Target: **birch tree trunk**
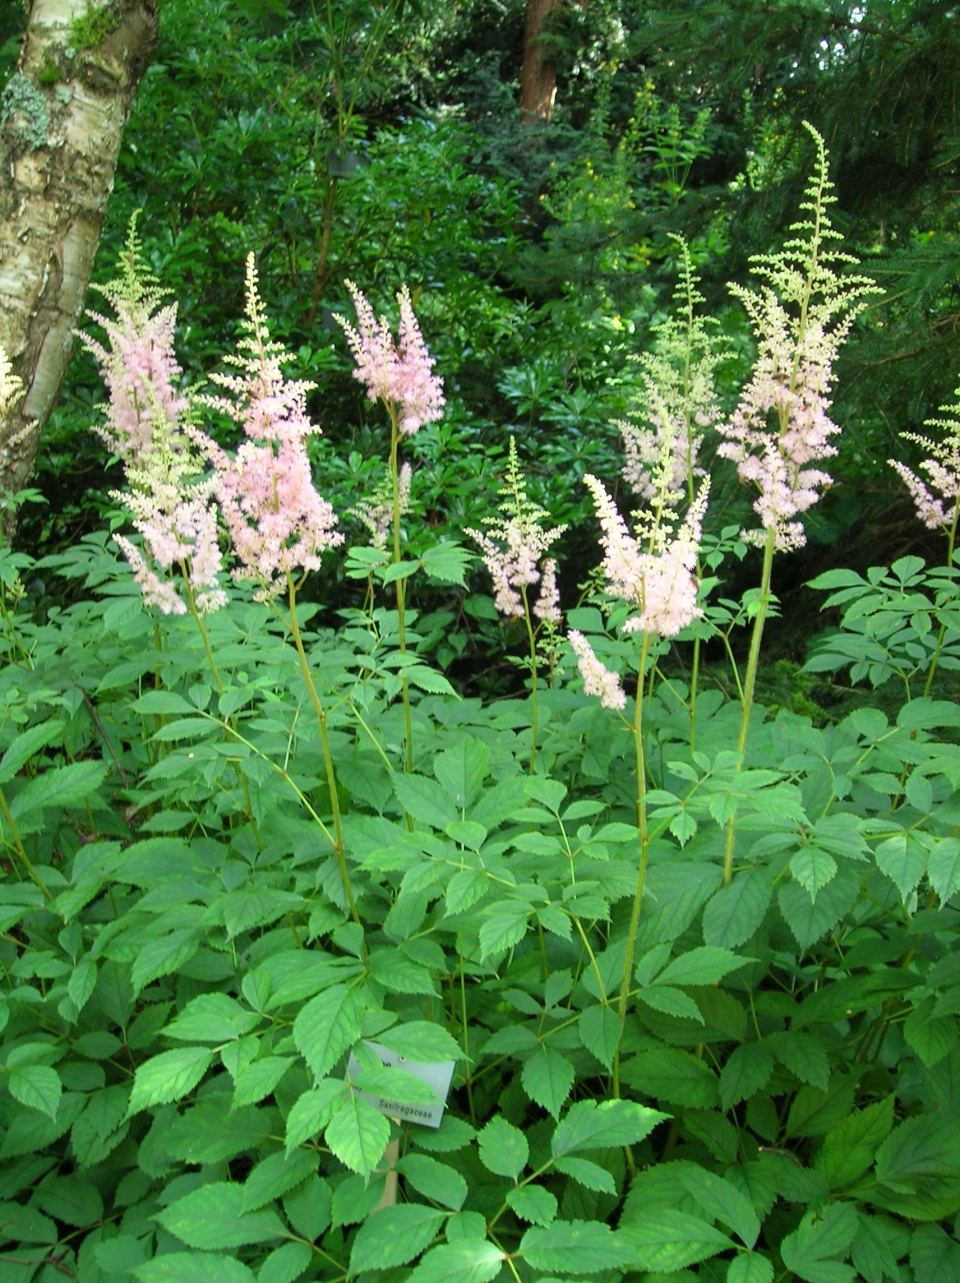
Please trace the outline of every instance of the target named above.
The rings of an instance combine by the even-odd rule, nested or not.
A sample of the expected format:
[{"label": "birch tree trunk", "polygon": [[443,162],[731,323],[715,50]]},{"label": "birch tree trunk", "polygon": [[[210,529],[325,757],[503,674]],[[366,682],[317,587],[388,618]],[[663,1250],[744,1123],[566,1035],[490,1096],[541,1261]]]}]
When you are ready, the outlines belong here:
[{"label": "birch tree trunk", "polygon": [[29,0],[27,26],[18,66],[0,96],[0,341],[23,385],[23,393],[0,425],[0,496],[23,489],[32,476],[40,434],[59,393],[111,191],[123,130],[136,89],[148,63],[157,38],[157,0]]}]

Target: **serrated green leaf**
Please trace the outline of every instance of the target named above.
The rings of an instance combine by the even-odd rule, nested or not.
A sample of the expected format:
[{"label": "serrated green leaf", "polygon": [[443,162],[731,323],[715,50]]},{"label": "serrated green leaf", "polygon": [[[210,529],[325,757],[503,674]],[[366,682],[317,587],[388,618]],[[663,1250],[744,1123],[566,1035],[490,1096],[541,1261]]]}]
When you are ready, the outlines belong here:
[{"label": "serrated green leaf", "polygon": [[215,1182],[198,1187],[155,1214],[155,1218],[163,1227],[190,1247],[206,1251],[216,1251],[286,1237],[286,1230],[276,1213],[269,1209],[243,1213],[244,1187],[228,1182]]},{"label": "serrated green leaf", "polygon": [[923,1064],[929,1068],[939,1063],[958,1042],[957,1022],[953,1014],[935,1016],[936,999],[931,996],[913,1008],[903,1025],[904,1036],[909,1046],[916,1052]]},{"label": "serrated green leaf", "polygon": [[597,1005],[586,1008],[579,1017],[578,1028],[583,1046],[589,1051],[609,1070],[612,1065],[614,1056],[620,1040],[621,1027],[618,1015],[610,1006]]},{"label": "serrated green leaf", "polygon": [[258,1013],[249,1011],[234,999],[223,993],[202,994],[191,1000],[177,1017],[163,1029],[163,1036],[181,1041],[222,1043],[241,1037],[263,1020]]},{"label": "serrated green leaf", "polygon": [[568,1059],[552,1048],[541,1045],[525,1063],[521,1073],[521,1082],[528,1096],[554,1117],[558,1118],[563,1105],[572,1090],[575,1074],[574,1067]]},{"label": "serrated green leaf", "polygon": [[413,819],[443,832],[448,824],[462,818],[447,793],[436,781],[416,774],[404,775],[396,773],[391,777],[394,791],[400,804]]},{"label": "serrated green leaf", "polygon": [[721,1103],[725,1113],[740,1101],[747,1100],[765,1087],[773,1071],[774,1057],[771,1049],[764,1043],[745,1043],[735,1048],[726,1061],[720,1075],[720,1089]]},{"label": "serrated green leaf", "polygon": [[481,1161],[488,1170],[496,1174],[517,1181],[525,1168],[529,1157],[529,1147],[525,1134],[501,1117],[496,1116],[487,1123],[478,1136],[479,1154]]},{"label": "serrated green leaf", "polygon": [[620,1234],[631,1249],[631,1268],[667,1273],[680,1270],[735,1246],[731,1239],[700,1218],[669,1208],[660,1207],[632,1218],[629,1224],[621,1227]]},{"label": "serrated green leaf", "polygon": [[701,1024],[706,1023],[696,1003],[689,995],[678,989],[665,985],[658,985],[638,990],[637,999],[648,1007],[665,1014],[694,1020]]},{"label": "serrated green leaf", "polygon": [[350,1259],[351,1273],[356,1274],[368,1271],[389,1269],[408,1264],[429,1246],[444,1223],[444,1214],[429,1206],[407,1203],[376,1211],[361,1225],[353,1244]]},{"label": "serrated green leaf", "polygon": [[97,1188],[88,1180],[76,1174],[65,1176],[57,1176],[45,1182],[34,1194],[35,1201],[47,1214],[68,1225],[84,1228],[91,1226],[102,1220],[104,1212],[103,1200]]},{"label": "serrated green leaf", "polygon": [[454,1211],[459,1211],[466,1199],[468,1190],[466,1181],[460,1173],[448,1165],[422,1154],[408,1154],[398,1161],[397,1170],[418,1193]]},{"label": "serrated green leaf", "polygon": [[505,1254],[493,1244],[482,1239],[464,1238],[453,1242],[431,1249],[409,1277],[408,1283],[490,1283],[500,1272]]},{"label": "serrated green leaf", "polygon": [[555,1220],[558,1209],[557,1200],[551,1192],[539,1185],[527,1185],[508,1190],[505,1200],[519,1218],[535,1225],[548,1226]]},{"label": "serrated green leaf", "polygon": [[747,1248],[753,1248],[760,1233],[760,1222],[753,1207],[746,1197],[733,1185],[723,1178],[691,1163],[685,1164],[678,1174],[679,1180],[708,1216],[730,1227],[738,1236]]},{"label": "serrated green leaf", "polygon": [[318,1081],[324,1077],[346,1051],[358,1041],[361,1035],[362,1007],[360,996],[356,988],[343,984],[337,984],[319,994],[302,1008],[294,1023],[294,1041]]},{"label": "serrated green leaf", "polygon": [[547,1227],[534,1226],[526,1231],[520,1243],[519,1252],[534,1269],[562,1274],[593,1274],[634,1264],[634,1252],[624,1230],[614,1232],[608,1225],[594,1221],[573,1220],[569,1221],[555,1221]]},{"label": "serrated green leaf", "polygon": [[751,959],[741,958],[726,949],[708,945],[695,948],[673,959],[652,983],[656,985],[706,985],[716,983],[727,974],[746,965]]},{"label": "serrated green leaf", "polygon": [[585,1150],[616,1148],[635,1144],[644,1139],[667,1115],[632,1101],[612,1100],[599,1103],[587,1099],[573,1105],[555,1130],[551,1143],[551,1152],[555,1158]]},{"label": "serrated green leaf", "polygon": [[349,1088],[342,1080],[327,1078],[318,1083],[317,1087],[301,1095],[292,1106],[287,1118],[285,1144],[287,1153],[307,1139],[314,1137],[326,1127],[337,1107],[340,1100]]},{"label": "serrated green leaf", "polygon": [[927,865],[927,874],[931,885],[942,903],[952,898],[960,888],[960,839],[949,837],[936,839],[936,844],[929,855]]},{"label": "serrated green leaf", "polygon": [[44,807],[64,808],[86,800],[97,788],[106,776],[107,768],[104,763],[85,760],[65,766],[50,769],[28,781],[9,803],[10,813],[22,833],[34,832],[34,825],[41,822]]},{"label": "serrated green leaf", "polygon": [[77,965],[68,982],[68,995],[79,1013],[83,1009],[93,992],[97,978],[97,969],[96,962],[90,959],[84,959]]},{"label": "serrated green leaf", "polygon": [[177,971],[196,954],[200,944],[200,935],[192,928],[173,932],[161,938],[149,941],[139,951],[133,962],[131,977],[135,994],[139,994],[143,988],[154,980]]},{"label": "serrated green leaf", "polygon": [[377,1034],[377,1041],[409,1061],[422,1063],[439,1064],[449,1060],[463,1060],[463,1052],[460,1046],[442,1026],[430,1021],[409,1021],[396,1025]]},{"label": "serrated green leaf", "polygon": [[855,1207],[850,1203],[831,1203],[820,1211],[809,1213],[801,1222],[800,1226],[783,1240],[780,1250],[785,1266],[808,1283],[853,1283],[856,1271],[842,1262],[857,1232],[858,1222]]},{"label": "serrated green leaf", "polygon": [[592,1161],[577,1157],[562,1157],[555,1160],[556,1169],[566,1175],[571,1177],[581,1185],[590,1190],[603,1192],[613,1195],[617,1195],[617,1186],[610,1172]]},{"label": "serrated green leaf", "polygon": [[837,872],[837,863],[829,853],[809,843],[801,849],[792,859],[789,866],[792,876],[808,893],[814,901],[819,891],[831,881]]},{"label": "serrated green leaf", "polygon": [[256,1277],[248,1267],[232,1257],[216,1254],[168,1253],[146,1262],[133,1270],[134,1276],[142,1283],[257,1283]]},{"label": "serrated green leaf", "polygon": [[501,952],[511,948],[522,940],[527,931],[530,916],[534,910],[534,906],[528,902],[517,900],[506,900],[494,905],[488,909],[479,934],[482,961],[492,954]]},{"label": "serrated green leaf", "polygon": [[32,756],[60,734],[64,726],[61,722],[50,720],[29,728],[16,736],[0,760],[0,784],[4,784],[13,779]]},{"label": "serrated green leaf", "polygon": [[731,1262],[727,1270],[726,1283],[772,1283],[774,1276],[774,1267],[770,1260],[753,1252],[736,1256]]},{"label": "serrated green leaf", "polygon": [[914,1275],[915,1283],[960,1283],[960,1246],[938,1225],[921,1225],[914,1230],[910,1245],[910,1265]]},{"label": "serrated green leaf", "polygon": [[307,1270],[313,1259],[313,1250],[308,1244],[295,1242],[289,1242],[276,1249],[266,1257],[257,1274],[257,1283],[292,1283]]},{"label": "serrated green leaf", "polygon": [[621,1071],[623,1080],[638,1091],[668,1103],[699,1108],[709,1108],[718,1104],[718,1088],[716,1075],[702,1059],[681,1050],[663,1047],[631,1057],[623,1063]]},{"label": "serrated green leaf", "polygon": [[893,1095],[852,1114],[826,1135],[823,1145],[816,1157],[814,1166],[822,1175],[831,1189],[838,1189],[858,1179],[873,1162],[877,1150],[889,1133],[893,1124],[894,1099]]},{"label": "serrated green leaf", "polygon": [[489,767],[490,750],[487,744],[466,734],[451,747],[437,754],[433,763],[433,773],[457,809],[462,810],[471,806],[478,796]]},{"label": "serrated green leaf", "polygon": [[703,931],[706,944],[719,947],[737,948],[753,936],[762,922],[770,902],[771,890],[769,879],[761,870],[746,870],[736,874],[730,884],[717,890],[704,909]]},{"label": "serrated green leaf", "polygon": [[259,1060],[255,1060],[240,1071],[237,1075],[232,1101],[232,1108],[236,1111],[244,1106],[258,1103],[272,1093],[294,1061],[293,1057],[268,1056]]},{"label": "serrated green leaf", "polygon": [[289,1155],[280,1152],[272,1154],[254,1167],[244,1184],[241,1208],[243,1213],[254,1211],[298,1186],[317,1170],[319,1158],[315,1150],[300,1149]]},{"label": "serrated green leaf", "polygon": [[901,894],[901,898],[905,900],[917,886],[926,870],[927,860],[927,850],[913,834],[906,831],[885,840],[878,845],[876,852],[877,867],[894,882]]},{"label": "serrated green leaf", "polygon": [[160,1054],[140,1065],[137,1070],[128,1110],[128,1117],[150,1106],[173,1102],[188,1094],[200,1081],[213,1059],[213,1051],[205,1047],[189,1047]]},{"label": "serrated green leaf", "polygon": [[325,1135],[326,1143],[337,1158],[352,1170],[364,1176],[368,1176],[383,1156],[390,1134],[390,1124],[386,1118],[357,1096],[348,1094],[326,1128]]},{"label": "serrated green leaf", "polygon": [[801,1082],[809,1083],[823,1091],[827,1091],[830,1075],[830,1065],[821,1040],[812,1034],[783,1031],[773,1034],[766,1040],[766,1044],[782,1064],[799,1078]]},{"label": "serrated green leaf", "polygon": [[465,587],[465,574],[475,559],[473,554],[458,544],[445,541],[427,548],[421,555],[420,563],[430,577],[444,583],[455,584]]},{"label": "serrated green leaf", "polygon": [[62,1085],[56,1070],[47,1066],[34,1064],[30,1065],[17,1065],[10,1070],[7,1080],[11,1095],[24,1106],[38,1110],[46,1115],[52,1120],[56,1119],[62,1092]]}]

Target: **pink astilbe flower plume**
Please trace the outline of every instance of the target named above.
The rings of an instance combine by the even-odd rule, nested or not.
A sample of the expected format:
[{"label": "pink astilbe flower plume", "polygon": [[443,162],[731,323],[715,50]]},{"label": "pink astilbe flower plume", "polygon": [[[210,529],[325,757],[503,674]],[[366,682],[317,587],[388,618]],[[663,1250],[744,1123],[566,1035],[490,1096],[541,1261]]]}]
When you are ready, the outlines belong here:
[{"label": "pink astilbe flower plume", "polygon": [[597,657],[590,644],[582,633],[571,628],[566,636],[576,655],[579,670],[584,683],[584,693],[599,698],[603,707],[615,710],[622,710],[626,703],[626,696],[622,688],[619,676],[605,667]]},{"label": "pink astilbe flower plume", "polygon": [[717,453],[735,462],[742,480],[756,485],[761,493],[754,505],[763,529],[743,534],[752,542],[763,543],[772,534],[775,549],[796,549],[806,543],[802,523],[793,519],[811,507],[832,479],[814,464],[837,453],[830,439],[840,431],[829,415],[833,362],[869,295],[881,292],[871,279],[862,275],[839,276],[838,270],[859,260],[828,245],[842,237],[831,226],[825,207],[834,202],[823,138],[807,123],[817,147],[817,164],[800,207],[809,216],[791,226],[792,235],[778,255],[752,256],[755,273],[769,282],[758,292],[731,285],[747,312],[757,340],[758,358],[752,377],[730,422],[719,427],[726,440]]},{"label": "pink astilbe flower plume", "polygon": [[281,366],[291,359],[281,344],[272,342],[257,285],[257,273],[252,254],[247,261],[245,337],[239,341],[240,354],[224,358],[241,372],[235,375],[217,374],[211,376],[230,396],[197,398],[199,402],[224,413],[241,426],[246,438],[232,457],[207,435],[195,430],[195,438],[215,469],[214,486],[239,564],[233,571],[235,578],[259,583],[256,599],[263,600],[284,589],[287,574],[318,569],[324,551],[343,542],[343,535],[335,530],[337,520],[331,505],[314,489],[305,441],[319,430],[307,417],[306,395],[314,384],[285,380]]},{"label": "pink astilbe flower plume", "polygon": [[373,401],[380,400],[395,407],[399,432],[412,437],[422,426],[440,419],[445,402],[441,380],[432,373],[434,361],[427,351],[413,308],[409,290],[405,286],[397,296],[400,312],[398,339],[396,344],[385,316],[377,319],[367,299],[352,281],[346,283],[354,303],[357,319],[357,328],[337,314],[336,319],[342,327],[356,362],[354,377],[366,386],[368,398]]},{"label": "pink astilbe flower plume", "polygon": [[[392,495],[389,475],[374,491],[371,499],[362,501],[354,508],[349,510],[351,516],[355,516],[367,530],[370,535],[372,547],[382,551],[386,551],[393,515]],[[412,466],[406,461],[399,469],[398,482],[398,497],[401,516],[409,511],[412,480]]]},{"label": "pink astilbe flower plume", "polygon": [[180,374],[172,349],[175,307],[156,311],[161,294],[140,262],[140,248],[133,218],[121,262],[122,276],[101,290],[117,310],[117,321],[91,314],[106,330],[108,348],[83,335],[81,339],[96,359],[108,386],[107,424],[97,431],[122,460],[129,490],[110,493],[130,509],[143,544],[139,548],[122,535],[116,537],[148,605],[156,605],[163,613],[181,615],[189,609],[174,578],[157,573],[179,568],[183,586],[195,609],[203,614],[223,607],[228,599],[219,585],[222,559],[217,539],[217,511],[212,501],[213,477],[201,481],[202,462],[192,445],[187,417],[190,403],[175,387]]},{"label": "pink astilbe flower plume", "polygon": [[957,399],[955,403],[939,407],[941,413],[948,417],[925,419],[925,426],[942,428],[945,432],[944,440],[938,441],[913,433],[900,433],[904,439],[924,447],[930,454],[919,466],[927,474],[928,484],[921,479],[902,462],[889,460],[906,485],[915,503],[919,519],[931,530],[942,528],[955,535],[957,521],[960,514],[960,385],[954,394]]},{"label": "pink astilbe flower plume", "polygon": [[[538,582],[541,576],[540,560],[552,544],[565,531],[566,525],[548,528],[543,524],[549,518],[547,513],[529,498],[523,473],[520,467],[514,439],[511,437],[506,474],[500,492],[499,516],[486,518],[487,532],[466,528],[466,532],[478,543],[493,582],[496,610],[509,618],[524,618],[524,609],[521,590]],[[553,620],[556,609],[555,563],[551,561],[552,571],[550,581],[545,581],[542,595],[544,614],[537,617]]]}]

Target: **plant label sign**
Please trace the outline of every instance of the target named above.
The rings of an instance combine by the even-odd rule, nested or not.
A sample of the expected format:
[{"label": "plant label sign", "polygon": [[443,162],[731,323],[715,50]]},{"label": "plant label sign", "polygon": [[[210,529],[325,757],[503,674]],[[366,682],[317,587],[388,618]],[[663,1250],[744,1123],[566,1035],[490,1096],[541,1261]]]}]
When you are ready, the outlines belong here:
[{"label": "plant label sign", "polygon": [[[382,1114],[395,1119],[402,1119],[434,1128],[440,1127],[455,1065],[453,1060],[436,1063],[424,1063],[409,1060],[381,1044],[365,1040],[365,1045],[377,1055],[385,1066],[400,1068],[431,1087],[438,1098],[432,1104],[398,1102],[360,1090],[355,1093]],[[348,1077],[361,1071],[361,1065],[351,1052],[348,1061]]]}]

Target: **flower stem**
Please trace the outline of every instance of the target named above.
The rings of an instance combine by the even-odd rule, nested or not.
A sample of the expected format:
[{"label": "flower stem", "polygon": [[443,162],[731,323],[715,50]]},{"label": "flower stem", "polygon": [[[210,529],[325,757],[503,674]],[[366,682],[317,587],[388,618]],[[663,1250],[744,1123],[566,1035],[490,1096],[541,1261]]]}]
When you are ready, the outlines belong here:
[{"label": "flower stem", "polygon": [[520,584],[520,591],[524,609],[524,618],[527,630],[530,652],[529,664],[531,679],[531,753],[529,767],[529,774],[534,774],[537,749],[538,727],[538,674],[535,636],[531,618],[531,614],[525,584]]},{"label": "flower stem", "polygon": [[31,880],[38,886],[47,901],[52,900],[52,895],[46,885],[40,877],[26,853],[21,837],[13,817],[9,809],[3,789],[0,787],[0,813],[10,830],[13,845],[19,859]]},{"label": "flower stem", "polygon": [[[946,630],[946,623],[941,623],[934,652],[923,690],[924,697],[929,695],[936,672]],[[958,503],[951,526],[948,533],[947,567],[952,567],[958,520],[960,516],[960,503]]]},{"label": "flower stem", "polygon": [[[393,402],[387,402],[391,424],[390,464],[392,494],[393,522],[393,565],[401,562],[401,508],[398,461],[399,431],[397,408]],[[412,717],[410,703],[409,683],[401,669],[401,679],[405,732],[405,773],[413,773]],[[401,655],[406,655],[405,618],[405,581],[400,577],[395,583],[397,605],[399,645]]]},{"label": "flower stem", "polygon": [[345,857],[340,808],[336,780],[327,727],[327,718],[315,686],[305,652],[296,614],[296,586],[292,575],[288,570],[287,575],[291,631],[300,661],[301,671],[319,724],[334,828],[334,852],[339,866],[346,898],[354,921],[360,923]]},{"label": "flower stem", "polygon": [[[741,721],[737,747],[740,755],[737,771],[742,769],[743,757],[748,737],[763,630],[771,596],[770,591],[773,558],[776,544],[776,528],[770,527],[767,532],[764,551],[758,607],[755,619],[743,689],[741,709]],[[724,885],[729,885],[732,877],[736,817],[732,816],[727,825],[726,842],[724,861]]]},{"label": "flower stem", "polygon": [[632,733],[634,738],[637,775],[637,795],[636,808],[639,837],[639,861],[637,886],[632,907],[627,937],[627,946],[617,1011],[620,1025],[620,1035],[612,1066],[612,1088],[614,1097],[620,1097],[620,1053],[619,1044],[624,1030],[643,893],[648,861],[650,840],[647,823],[646,802],[645,759],[642,730],[643,689],[647,661],[652,635],[644,632],[638,678]]}]

